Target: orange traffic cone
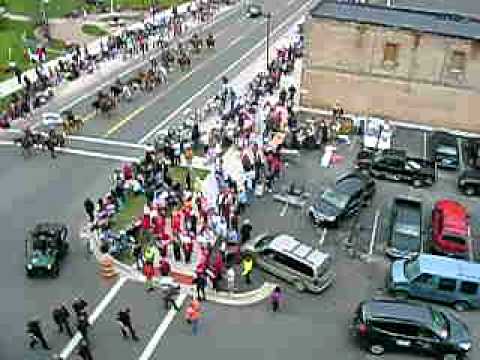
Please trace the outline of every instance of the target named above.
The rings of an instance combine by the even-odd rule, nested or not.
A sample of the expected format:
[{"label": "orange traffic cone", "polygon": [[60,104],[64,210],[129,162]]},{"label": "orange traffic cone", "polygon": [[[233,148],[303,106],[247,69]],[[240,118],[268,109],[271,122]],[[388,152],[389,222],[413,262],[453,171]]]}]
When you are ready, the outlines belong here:
[{"label": "orange traffic cone", "polygon": [[112,258],[109,256],[104,256],[100,262],[100,274],[103,278],[110,279],[116,277],[118,274],[115,269],[114,267]]}]

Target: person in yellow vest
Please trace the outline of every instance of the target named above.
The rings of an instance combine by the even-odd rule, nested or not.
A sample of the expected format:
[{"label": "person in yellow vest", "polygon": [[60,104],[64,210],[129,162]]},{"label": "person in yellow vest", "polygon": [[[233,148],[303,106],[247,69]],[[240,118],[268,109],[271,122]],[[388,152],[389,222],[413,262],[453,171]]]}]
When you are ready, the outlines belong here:
[{"label": "person in yellow vest", "polygon": [[243,269],[242,276],[246,277],[245,278],[246,284],[251,284],[251,274],[253,270],[253,258],[250,256],[246,256],[242,261],[242,267]]},{"label": "person in yellow vest", "polygon": [[154,288],[153,287],[154,265],[153,267],[155,256],[155,251],[152,245],[150,245],[146,247],[144,254],[144,274],[146,278],[146,290],[151,292]]}]

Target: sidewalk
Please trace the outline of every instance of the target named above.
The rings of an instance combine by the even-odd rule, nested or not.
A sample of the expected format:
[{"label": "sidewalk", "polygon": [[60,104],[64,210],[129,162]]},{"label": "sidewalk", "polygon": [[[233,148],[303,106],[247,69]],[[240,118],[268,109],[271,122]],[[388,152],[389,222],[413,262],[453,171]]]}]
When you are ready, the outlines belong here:
[{"label": "sidewalk", "polygon": [[[91,85],[93,77],[98,79],[98,73],[106,69],[102,69],[108,64],[106,71],[108,76],[101,76],[100,79],[107,79],[112,77],[114,73],[119,71],[127,65],[131,65],[138,64],[138,58],[131,59],[125,63],[120,57],[116,59],[108,62],[103,62],[100,66],[101,70],[98,70],[90,75],[84,74],[78,79],[72,82],[65,83],[56,89],[56,97],[63,96],[59,92],[63,93],[65,91],[67,96],[73,92],[71,88],[76,88],[79,83],[86,78],[89,78],[89,82]],[[0,98],[8,96],[22,89],[24,87],[19,84],[15,76],[0,83]],[[99,53],[101,40],[105,38],[99,38],[87,45],[89,52],[93,54]],[[178,13],[185,13],[190,5],[190,3],[186,3],[178,6]],[[25,74],[32,79],[36,79],[35,69],[33,68],[24,72],[22,76]],[[186,22],[187,29],[191,29],[194,26],[202,25],[191,19]],[[59,57],[46,63],[46,67],[56,66],[59,60],[64,57]],[[232,6],[224,6],[226,7],[221,7],[215,15],[217,17],[226,11],[232,8]],[[138,25],[143,26],[143,24],[152,20],[151,18],[147,18],[144,22],[135,24]],[[171,14],[171,9],[167,9],[164,13]],[[102,83],[96,79],[95,83]],[[81,86],[78,88],[82,89],[84,87]]]}]

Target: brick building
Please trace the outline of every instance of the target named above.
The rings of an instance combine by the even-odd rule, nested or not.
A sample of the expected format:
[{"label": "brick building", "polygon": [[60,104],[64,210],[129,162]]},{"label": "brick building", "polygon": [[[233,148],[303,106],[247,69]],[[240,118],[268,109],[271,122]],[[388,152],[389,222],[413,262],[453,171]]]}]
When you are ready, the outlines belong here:
[{"label": "brick building", "polygon": [[302,77],[301,106],[311,108],[331,108],[338,100],[347,112],[426,124],[433,126],[480,132],[480,20],[461,15],[380,6],[330,2],[326,1],[314,7],[305,25],[305,41],[306,47]]}]

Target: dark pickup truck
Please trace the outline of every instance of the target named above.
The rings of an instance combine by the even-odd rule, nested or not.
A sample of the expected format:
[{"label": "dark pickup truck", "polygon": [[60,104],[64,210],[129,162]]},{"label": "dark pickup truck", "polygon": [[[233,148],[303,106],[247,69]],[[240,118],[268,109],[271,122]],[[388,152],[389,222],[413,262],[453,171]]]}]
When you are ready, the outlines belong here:
[{"label": "dark pickup truck", "polygon": [[387,236],[387,243],[386,254],[394,258],[411,258],[419,254],[422,249],[422,201],[417,199],[400,196],[394,198],[391,209],[390,218]]},{"label": "dark pickup truck", "polygon": [[452,170],[457,170],[459,166],[459,150],[458,141],[456,136],[448,133],[442,132],[433,132],[431,138],[431,156],[432,160],[437,162],[439,168],[443,169]]},{"label": "dark pickup truck", "polygon": [[360,152],[357,158],[357,168],[368,170],[375,179],[384,179],[411,183],[414,187],[429,186],[433,185],[437,178],[437,168],[435,162],[407,156],[406,151],[397,149],[390,149],[377,152]]}]

